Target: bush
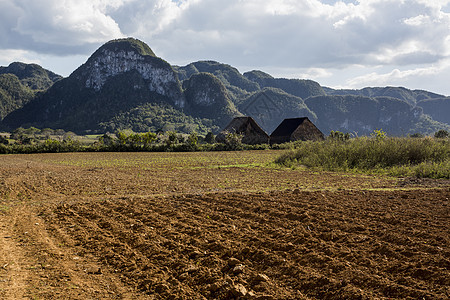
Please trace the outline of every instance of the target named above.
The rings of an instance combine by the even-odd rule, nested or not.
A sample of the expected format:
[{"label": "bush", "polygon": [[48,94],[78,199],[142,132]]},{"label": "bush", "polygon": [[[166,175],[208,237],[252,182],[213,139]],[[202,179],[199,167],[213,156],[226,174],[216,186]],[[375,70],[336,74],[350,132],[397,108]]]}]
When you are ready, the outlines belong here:
[{"label": "bush", "polygon": [[198,150],[198,142],[199,138],[196,132],[194,132],[189,135],[184,144],[186,147],[186,151],[194,151]]},{"label": "bush", "polygon": [[345,141],[350,139],[350,135],[349,133],[345,133],[338,131],[331,131],[329,137],[328,135],[328,139],[329,139],[337,141]]},{"label": "bush", "polygon": [[378,139],[376,140],[381,140],[386,138],[387,137],[387,133],[381,129],[377,129],[375,130],[371,133],[371,137]]},{"label": "bush", "polygon": [[226,150],[243,150],[243,142],[242,144],[243,135],[241,134],[235,133],[231,133],[227,132],[226,134],[225,132],[225,139],[224,143],[226,147]]},{"label": "bush", "polygon": [[436,132],[434,136],[436,138],[447,138],[449,137],[449,133],[445,130],[440,130]]},{"label": "bush", "polygon": [[1,135],[0,136],[0,144],[7,145],[9,144],[9,142],[7,138],[5,136]]},{"label": "bush", "polygon": [[213,144],[217,141],[215,141],[215,137],[213,133],[212,132],[208,132],[205,137],[204,141],[209,144]]},{"label": "bush", "polygon": [[423,134],[419,133],[413,133],[415,134],[410,134],[409,137],[414,138],[422,138],[425,136]]},{"label": "bush", "polygon": [[448,161],[450,160],[450,142],[445,140],[443,141],[426,138],[421,139],[401,138],[391,138],[380,136],[375,136],[371,138],[364,137],[352,139],[345,142],[326,141],[318,142],[306,142],[299,144],[297,149],[289,152],[279,157],[275,162],[279,164],[290,167],[294,167],[300,165],[327,170],[338,171],[346,171],[350,170],[389,173],[390,169],[394,169],[398,172],[399,168],[403,168],[402,174],[406,174],[414,168],[430,169],[430,164],[433,165],[432,169],[443,168],[440,172],[431,171],[427,173],[441,174],[440,177],[447,178],[449,177]]},{"label": "bush", "polygon": [[[157,134],[149,132],[145,133],[135,133],[131,131],[119,131],[115,133],[116,138],[108,134],[106,134],[99,138],[100,148],[107,148],[103,150],[112,151],[143,151],[150,150],[157,139]],[[102,149],[97,149],[98,151]]]}]

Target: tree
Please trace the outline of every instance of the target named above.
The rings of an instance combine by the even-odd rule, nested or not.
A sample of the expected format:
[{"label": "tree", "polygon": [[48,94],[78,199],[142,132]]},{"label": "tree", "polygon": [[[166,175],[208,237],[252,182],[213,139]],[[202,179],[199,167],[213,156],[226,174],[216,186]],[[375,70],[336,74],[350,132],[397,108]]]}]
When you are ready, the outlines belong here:
[{"label": "tree", "polygon": [[437,138],[448,138],[450,134],[446,130],[442,130],[442,129],[436,132],[435,133],[434,137]]},{"label": "tree", "polygon": [[425,136],[423,134],[419,133],[416,133],[408,135],[412,138],[422,138]]},{"label": "tree", "polygon": [[4,136],[2,135],[0,135],[0,144],[8,145],[9,143],[8,139]]},{"label": "tree", "polygon": [[335,141],[345,141],[350,139],[350,135],[349,133],[345,133],[338,131],[331,131],[329,136],[328,138]]},{"label": "tree", "polygon": [[198,135],[196,132],[192,132],[187,138],[185,143],[188,148],[190,151],[194,151],[198,149]]},{"label": "tree", "polygon": [[228,150],[242,150],[243,148],[242,140],[243,138],[243,134],[233,133],[229,133],[229,132],[225,134],[225,140],[224,142]]},{"label": "tree", "polygon": [[214,144],[215,142],[215,137],[213,133],[212,132],[208,132],[206,136],[205,137],[205,142],[209,144]]}]

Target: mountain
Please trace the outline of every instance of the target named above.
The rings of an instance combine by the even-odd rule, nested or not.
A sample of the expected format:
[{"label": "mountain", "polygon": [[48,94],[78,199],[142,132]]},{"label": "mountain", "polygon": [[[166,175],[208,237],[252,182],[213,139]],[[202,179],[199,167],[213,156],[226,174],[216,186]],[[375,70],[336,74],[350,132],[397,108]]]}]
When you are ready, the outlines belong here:
[{"label": "mountain", "polygon": [[434,120],[448,124],[450,124],[450,97],[444,97],[440,98],[436,98],[423,100],[418,102],[417,105],[422,108],[424,113],[430,115]]},{"label": "mountain", "polygon": [[261,88],[269,87],[281,89],[282,90],[289,94],[305,99],[309,97],[316,96],[325,95],[325,92],[318,82],[310,80],[291,79],[279,78],[274,78],[270,75],[261,71],[251,71],[243,74],[246,78],[259,84]]},{"label": "mountain", "polygon": [[263,129],[270,133],[286,118],[293,118],[301,116],[308,117],[311,121],[315,122],[317,118],[316,114],[309,109],[301,98],[291,95],[280,89],[272,88],[265,88],[260,91],[254,93],[245,99],[238,107],[242,113],[253,118]]},{"label": "mountain", "polygon": [[81,66],[68,77],[57,82],[45,93],[40,95],[20,110],[13,112],[4,119],[3,124],[11,128],[22,126],[29,126],[61,128],[77,132],[100,129],[100,123],[108,121],[118,114],[126,112],[140,105],[147,103],[167,103],[175,107],[183,108],[185,104],[185,98],[177,75],[169,64],[161,58],[156,57],[152,50],[144,43],[135,39],[129,38],[110,41],[101,47]]},{"label": "mountain", "polygon": [[0,74],[15,74],[22,84],[22,85],[26,86],[32,90],[45,90],[52,86],[55,82],[63,78],[63,77],[48,70],[47,70],[36,64],[27,64],[19,62],[13,62],[7,67],[0,67]]},{"label": "mountain", "polygon": [[216,133],[235,117],[245,115],[252,116],[269,134],[284,118],[307,117],[327,135],[332,129],[366,135],[377,129],[382,129],[391,135],[404,135],[412,133],[431,134],[439,129],[450,130],[448,115],[450,98],[430,92],[399,87],[371,87],[358,90],[337,90],[325,87],[312,80],[277,78],[258,70],[241,73],[233,66],[213,61],[197,61],[184,66],[173,66],[155,54],[147,44],[133,38],[109,41],[91,55],[87,61],[65,79],[36,65],[16,63],[1,68],[2,72],[14,72],[0,75],[0,117],[4,117],[1,126],[9,130],[21,127],[60,128],[80,133],[113,131],[121,129],[131,129],[135,131],[162,131],[172,130],[189,133],[194,131],[204,133],[211,131]]},{"label": "mountain", "polygon": [[191,116],[202,118],[216,120],[216,124],[221,127],[226,126],[235,116],[241,116],[241,114],[236,108],[233,102],[231,101],[227,90],[221,81],[215,76],[209,73],[199,73],[193,75],[188,79],[183,82],[183,87],[186,97],[186,110]]},{"label": "mountain", "polygon": [[414,106],[405,101],[390,97],[372,97],[349,95],[336,95],[332,96],[321,96],[311,97],[305,100],[305,104],[317,115],[317,127],[324,132],[329,133],[331,130],[355,133],[360,136],[369,134],[377,129],[381,129],[389,133],[389,135],[404,135],[418,132],[426,134],[430,134],[440,129],[450,129],[448,125],[439,123],[424,115],[421,107]]},{"label": "mountain", "polygon": [[28,87],[22,84],[18,77],[13,74],[0,74],[0,120],[1,120],[10,113],[22,107],[31,100],[34,96],[34,92]]},{"label": "mountain", "polygon": [[0,67],[0,121],[7,115],[15,110],[19,109],[32,100],[37,92],[46,90],[62,77],[36,64],[27,64],[18,62],[14,62],[7,67]]},{"label": "mountain", "polygon": [[187,80],[193,75],[201,73],[209,73],[213,75],[222,82],[228,91],[228,96],[235,104],[239,104],[243,100],[251,93],[261,90],[258,83],[251,81],[244,76],[235,68],[229,65],[213,61],[198,61],[183,67],[176,67],[175,69],[178,73],[180,80]]},{"label": "mountain", "polygon": [[[417,106],[423,109],[423,112],[428,115],[434,120],[440,122],[450,125],[450,102],[450,97],[446,97],[442,95],[422,90],[410,90],[403,87],[393,87],[389,86],[387,87],[368,87],[358,90],[352,90],[346,89],[336,90],[324,87],[324,91],[329,95],[340,95],[342,96],[347,95],[362,96],[374,98],[381,97],[389,97],[404,101],[415,107]],[[431,128],[439,127],[439,124],[434,124]],[[423,126],[419,126],[419,128],[428,125],[423,124]]]},{"label": "mountain", "polygon": [[387,87],[368,87],[358,90],[343,89],[337,90],[329,88],[323,88],[327,95],[350,95],[372,97],[390,97],[398,99],[405,101],[414,106],[420,101],[431,99],[442,98],[445,96],[421,90],[410,90],[403,87],[393,87],[389,86]]}]

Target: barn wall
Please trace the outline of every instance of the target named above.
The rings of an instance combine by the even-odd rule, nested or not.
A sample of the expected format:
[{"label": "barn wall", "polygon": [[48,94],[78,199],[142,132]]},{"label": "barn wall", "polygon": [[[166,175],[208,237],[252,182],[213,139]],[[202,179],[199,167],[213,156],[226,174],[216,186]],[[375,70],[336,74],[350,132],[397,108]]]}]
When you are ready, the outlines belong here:
[{"label": "barn wall", "polygon": [[271,136],[270,139],[270,143],[271,145],[275,144],[279,144],[289,142],[291,137],[289,136]]},{"label": "barn wall", "polygon": [[305,120],[292,134],[290,139],[291,141],[302,140],[304,141],[309,140],[323,140],[324,136],[322,132],[311,122],[307,120]]},{"label": "barn wall", "polygon": [[257,126],[255,122],[254,126],[250,121],[246,125],[245,131],[243,132],[244,136],[242,140],[243,143],[252,145],[257,144],[267,144],[269,141],[269,137],[266,133],[261,130],[259,130],[256,128],[254,128],[255,124]]},{"label": "barn wall", "polygon": [[243,134],[243,138],[242,141],[244,144],[248,144],[252,145],[257,144],[267,144],[269,141],[269,136],[261,129],[257,123],[252,120],[248,118],[240,117],[241,118],[236,118],[215,138],[219,142],[225,142],[225,132]]}]

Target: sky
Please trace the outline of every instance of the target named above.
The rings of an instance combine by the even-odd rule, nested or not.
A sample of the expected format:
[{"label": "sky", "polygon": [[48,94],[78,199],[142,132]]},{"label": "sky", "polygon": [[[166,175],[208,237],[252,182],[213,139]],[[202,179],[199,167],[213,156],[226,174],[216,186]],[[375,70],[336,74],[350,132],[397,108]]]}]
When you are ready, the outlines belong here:
[{"label": "sky", "polygon": [[67,76],[87,60],[96,49],[109,40],[125,37],[134,37],[147,43],[157,55],[172,64],[182,66],[200,60],[214,60],[234,66],[242,73],[252,70],[261,70],[276,77],[312,79],[327,87],[356,89],[371,86],[401,86],[413,89],[422,89],[450,96],[450,0],[356,0],[352,1],[312,0],[89,0],[0,0],[0,66],[6,66],[15,61],[38,64],[56,73]]}]

